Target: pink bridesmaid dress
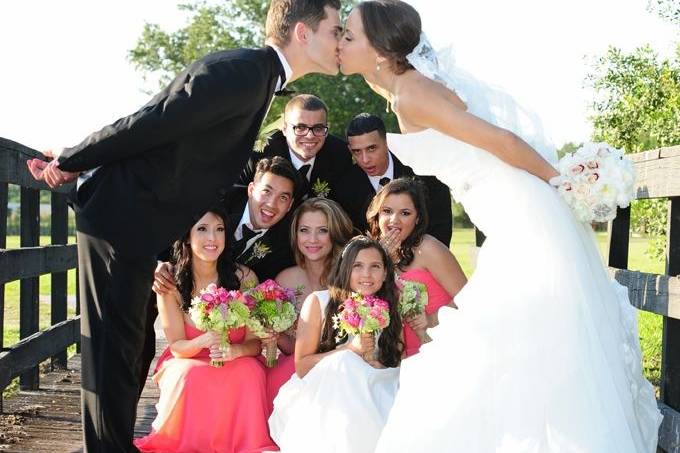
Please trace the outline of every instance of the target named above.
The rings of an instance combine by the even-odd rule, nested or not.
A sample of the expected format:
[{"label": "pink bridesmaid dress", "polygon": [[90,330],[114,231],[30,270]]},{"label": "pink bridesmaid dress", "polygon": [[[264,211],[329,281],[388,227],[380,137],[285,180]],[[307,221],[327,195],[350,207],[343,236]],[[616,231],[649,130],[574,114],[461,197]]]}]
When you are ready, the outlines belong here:
[{"label": "pink bridesmaid dress", "polygon": [[294,354],[293,353],[289,355],[280,354],[277,363],[274,367],[266,369],[268,411],[269,410],[270,415],[273,410],[273,402],[278,393],[281,386],[287,382],[295,372]]},{"label": "pink bridesmaid dress", "polygon": [[[441,285],[428,270],[421,268],[414,268],[402,273],[400,279],[422,283],[426,286],[428,293],[428,303],[425,308],[425,312],[429,315],[436,312],[440,308],[446,305],[452,300],[452,296]],[[404,338],[406,349],[406,356],[409,357],[419,352],[421,343],[418,337],[408,324],[404,323]]]},{"label": "pink bridesmaid dress", "polygon": [[[279,450],[268,435],[267,420],[269,413],[267,398],[265,373],[261,364],[253,357],[241,357],[225,363],[223,367],[210,366],[209,350],[205,349],[192,358],[175,358],[167,347],[159,359],[153,379],[160,388],[160,397],[156,406],[158,414],[152,424],[152,430],[149,435],[135,440],[134,444],[141,452],[199,452],[252,453]],[[245,328],[231,330],[229,337],[232,344],[243,343],[245,336]],[[191,339],[205,333],[185,323],[186,338]]]}]

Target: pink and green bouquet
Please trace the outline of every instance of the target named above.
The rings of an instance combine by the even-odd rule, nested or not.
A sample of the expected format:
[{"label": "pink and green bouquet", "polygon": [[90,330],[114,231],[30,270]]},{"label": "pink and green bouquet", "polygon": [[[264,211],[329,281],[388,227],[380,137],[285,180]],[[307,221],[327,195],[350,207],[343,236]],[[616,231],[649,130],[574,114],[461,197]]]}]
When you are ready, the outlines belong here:
[{"label": "pink and green bouquet", "polygon": [[372,295],[363,295],[356,293],[352,293],[350,297],[344,301],[340,308],[339,313],[333,316],[334,328],[338,329],[338,338],[348,335],[355,336],[362,334],[369,333],[376,334],[389,325],[390,321],[389,308],[389,304],[384,300]]},{"label": "pink and green bouquet", "polygon": [[[193,298],[189,312],[190,317],[198,329],[206,331],[210,330],[218,332],[221,338],[221,348],[226,351],[229,347],[229,330],[245,326],[249,323],[252,306],[239,290],[227,290],[212,283],[206,289],[200,291],[200,295]],[[223,365],[223,361],[211,361],[211,365],[218,367]]]},{"label": "pink and green bouquet", "polygon": [[[295,308],[296,296],[296,290],[282,287],[273,280],[269,279],[254,287],[246,293],[246,297],[253,305],[249,327],[257,336],[264,337],[269,332],[281,333],[289,329],[295,322],[298,315]],[[277,361],[277,349],[275,345],[265,344],[266,367],[274,367]]]},{"label": "pink and green bouquet", "polygon": [[[399,313],[404,321],[424,313],[428,302],[428,294],[426,286],[422,283],[408,280],[404,280],[399,278],[396,282],[399,289],[399,300],[398,305]],[[418,336],[422,344],[426,343],[432,340],[424,330],[423,332],[415,332]]]}]

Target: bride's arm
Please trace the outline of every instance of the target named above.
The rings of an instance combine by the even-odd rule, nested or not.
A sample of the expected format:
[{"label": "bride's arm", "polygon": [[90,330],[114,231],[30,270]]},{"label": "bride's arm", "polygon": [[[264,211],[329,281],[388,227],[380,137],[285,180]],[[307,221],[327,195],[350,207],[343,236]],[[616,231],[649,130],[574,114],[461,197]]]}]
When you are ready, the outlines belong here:
[{"label": "bride's arm", "polygon": [[511,132],[493,125],[457,107],[451,100],[444,96],[429,83],[413,83],[399,98],[399,115],[410,124],[414,124],[424,128],[432,128],[450,136],[479,148],[485,149],[510,165],[523,169],[546,181],[559,173],[530,146],[515,134]]}]

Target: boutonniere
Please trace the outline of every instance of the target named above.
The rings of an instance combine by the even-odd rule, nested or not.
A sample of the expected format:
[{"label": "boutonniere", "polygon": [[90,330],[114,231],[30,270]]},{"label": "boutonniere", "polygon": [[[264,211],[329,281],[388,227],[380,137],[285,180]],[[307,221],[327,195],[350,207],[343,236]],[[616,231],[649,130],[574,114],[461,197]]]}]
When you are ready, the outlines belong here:
[{"label": "boutonniere", "polygon": [[265,244],[260,241],[257,241],[253,244],[251,253],[249,257],[244,263],[247,264],[254,260],[259,260],[263,258],[271,252],[271,248],[266,244]]},{"label": "boutonniere", "polygon": [[324,181],[319,178],[318,177],[312,187],[313,193],[318,197],[323,198],[327,198],[331,190],[328,182]]}]

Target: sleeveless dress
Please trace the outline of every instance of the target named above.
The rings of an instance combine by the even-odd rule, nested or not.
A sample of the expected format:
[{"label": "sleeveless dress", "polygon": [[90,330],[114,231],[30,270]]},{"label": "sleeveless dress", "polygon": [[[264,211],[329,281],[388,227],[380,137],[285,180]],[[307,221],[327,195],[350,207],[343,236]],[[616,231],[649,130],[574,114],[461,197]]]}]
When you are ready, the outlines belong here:
[{"label": "sleeveless dress", "polygon": [[[160,388],[160,397],[156,406],[158,415],[152,424],[152,430],[150,434],[133,442],[141,452],[200,452],[251,453],[278,450],[268,434],[264,367],[254,357],[241,357],[225,363],[223,367],[210,366],[209,350],[205,349],[192,358],[175,358],[167,347],[160,357],[153,378]],[[245,336],[245,327],[230,331],[229,337],[232,344],[243,343]],[[185,322],[185,334],[187,339],[192,339],[205,333]]]},{"label": "sleeveless dress", "polygon": [[[428,295],[428,302],[425,308],[426,314],[430,315],[436,312],[442,307],[451,302],[452,297],[428,270],[421,268],[413,268],[401,274],[400,279],[422,283],[426,286]],[[406,356],[409,357],[415,354],[420,350],[421,344],[420,340],[414,331],[408,324],[404,323],[404,339],[406,350]]]},{"label": "sleeveless dress", "polygon": [[455,200],[461,202],[471,219],[488,237],[478,253],[476,270],[456,298],[457,310],[446,307],[439,309],[440,325],[427,331],[434,341],[422,346],[420,353],[402,363],[399,392],[376,451],[380,453],[408,452],[525,453],[564,452],[603,453],[655,453],[661,415],[657,408],[653,386],[643,378],[635,308],[630,305],[626,289],[610,279],[604,267],[590,226],[576,221],[569,208],[554,189],[535,176],[507,164],[491,154],[431,129],[416,133],[388,135],[389,148],[418,174],[434,174],[450,186]]},{"label": "sleeveless dress", "polygon": [[[283,385],[274,401],[274,410],[269,420],[270,434],[283,453],[372,453],[393,402],[398,383],[399,368],[374,369],[351,350],[342,350],[329,355],[320,361],[302,379],[295,374]],[[323,320],[329,299],[328,291],[313,292],[319,300]]]}]

